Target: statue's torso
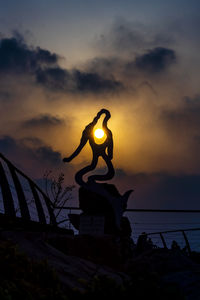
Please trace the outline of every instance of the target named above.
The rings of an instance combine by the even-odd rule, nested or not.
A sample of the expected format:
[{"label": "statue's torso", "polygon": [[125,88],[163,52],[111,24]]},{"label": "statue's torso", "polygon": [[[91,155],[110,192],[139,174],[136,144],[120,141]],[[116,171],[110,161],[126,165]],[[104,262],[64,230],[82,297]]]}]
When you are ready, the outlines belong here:
[{"label": "statue's torso", "polygon": [[110,130],[108,128],[104,128],[104,133],[105,131],[106,139],[100,144],[96,144],[93,131],[94,127],[89,125],[85,127],[85,133],[86,135],[93,152],[94,153],[99,156],[105,155],[106,148],[108,147],[112,139],[112,134]]}]

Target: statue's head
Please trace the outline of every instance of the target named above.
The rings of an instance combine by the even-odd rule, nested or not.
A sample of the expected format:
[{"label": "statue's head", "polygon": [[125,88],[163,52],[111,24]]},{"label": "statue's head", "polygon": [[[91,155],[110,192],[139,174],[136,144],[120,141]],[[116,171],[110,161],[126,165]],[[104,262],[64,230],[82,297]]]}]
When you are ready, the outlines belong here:
[{"label": "statue's head", "polygon": [[111,116],[110,112],[106,109],[101,109],[98,113],[97,115],[100,117],[102,114],[106,114],[106,117],[104,117],[108,120]]},{"label": "statue's head", "polygon": [[110,119],[111,115],[110,112],[106,109],[101,109],[97,114],[93,120],[91,124],[92,125],[94,126],[98,121],[102,114],[105,114],[106,115],[104,119],[104,122],[108,123],[106,122]]}]

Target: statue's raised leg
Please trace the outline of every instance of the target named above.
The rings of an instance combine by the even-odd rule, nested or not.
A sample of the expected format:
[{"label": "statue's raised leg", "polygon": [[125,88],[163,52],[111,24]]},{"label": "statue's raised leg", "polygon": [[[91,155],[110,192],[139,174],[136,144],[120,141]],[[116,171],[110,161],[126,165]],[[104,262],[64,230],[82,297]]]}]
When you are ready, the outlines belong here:
[{"label": "statue's raised leg", "polygon": [[106,174],[98,175],[92,175],[88,177],[88,181],[105,181],[110,180],[114,177],[115,173],[112,162],[111,161],[108,157],[109,156],[106,155],[102,156],[106,163],[108,168],[108,172]]},{"label": "statue's raised leg", "polygon": [[75,174],[75,179],[77,183],[81,186],[84,186],[86,184],[83,180],[83,176],[87,173],[95,169],[98,161],[98,158],[97,157],[93,157],[93,159],[91,165],[87,166],[80,170]]}]

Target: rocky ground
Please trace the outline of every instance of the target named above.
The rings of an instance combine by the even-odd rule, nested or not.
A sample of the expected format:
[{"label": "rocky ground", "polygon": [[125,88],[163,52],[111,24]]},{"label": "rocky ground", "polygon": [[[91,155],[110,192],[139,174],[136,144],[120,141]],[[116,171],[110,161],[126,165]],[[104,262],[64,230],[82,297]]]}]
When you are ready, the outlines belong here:
[{"label": "rocky ground", "polygon": [[[101,299],[103,298],[108,299],[119,296],[124,299],[146,299],[150,298],[159,299],[200,299],[200,260],[198,254],[194,253],[192,257],[189,257],[181,251],[177,249],[173,250],[163,249],[144,249],[139,254],[136,250],[135,246],[127,240],[122,241],[110,236],[99,237],[85,236],[76,236],[57,233],[53,233],[18,230],[2,230],[0,244],[1,258],[4,268],[0,268],[0,299],[13,299],[23,291],[23,299]],[[35,268],[43,269],[38,272],[34,273]],[[24,270],[24,265],[28,266]],[[25,262],[20,264],[21,260]],[[11,271],[2,271],[7,269]]]}]

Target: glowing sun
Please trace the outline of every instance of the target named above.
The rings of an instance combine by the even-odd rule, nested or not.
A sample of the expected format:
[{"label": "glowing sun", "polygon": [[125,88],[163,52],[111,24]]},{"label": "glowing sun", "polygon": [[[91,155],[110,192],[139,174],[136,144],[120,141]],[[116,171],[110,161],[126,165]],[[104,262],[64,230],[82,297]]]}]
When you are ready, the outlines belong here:
[{"label": "glowing sun", "polygon": [[94,133],[95,137],[99,139],[103,138],[104,134],[104,131],[101,129],[96,129]]}]

